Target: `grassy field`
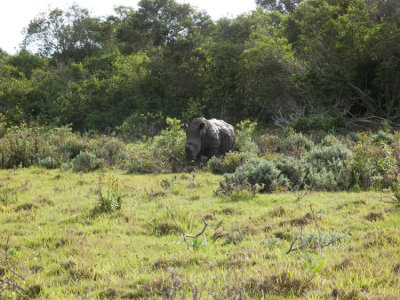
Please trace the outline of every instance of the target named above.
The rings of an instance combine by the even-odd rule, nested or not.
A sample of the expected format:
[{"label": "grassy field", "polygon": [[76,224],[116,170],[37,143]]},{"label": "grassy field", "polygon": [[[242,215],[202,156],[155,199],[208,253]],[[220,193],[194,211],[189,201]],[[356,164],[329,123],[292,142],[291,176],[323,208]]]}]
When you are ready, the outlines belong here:
[{"label": "grassy field", "polygon": [[[31,168],[0,171],[0,278],[4,283],[0,298],[18,298],[23,294],[30,297],[51,298],[156,298],[227,299],[265,298],[350,299],[398,299],[400,295],[400,209],[392,202],[389,194],[371,192],[355,193],[335,193],[313,192],[308,194],[282,192],[254,195],[241,193],[228,197],[217,196],[215,192],[222,177],[208,173],[156,175],[126,175],[119,171],[112,171],[81,174],[65,171]],[[188,234],[199,234],[205,226],[204,221],[213,226],[205,229],[206,245],[203,236],[177,244],[182,238],[180,229]]]}]

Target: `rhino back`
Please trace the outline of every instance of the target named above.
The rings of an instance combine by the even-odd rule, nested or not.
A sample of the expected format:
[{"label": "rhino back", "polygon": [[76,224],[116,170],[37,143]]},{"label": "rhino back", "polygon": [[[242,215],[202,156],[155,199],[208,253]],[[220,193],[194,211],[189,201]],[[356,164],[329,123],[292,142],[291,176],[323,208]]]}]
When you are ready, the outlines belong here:
[{"label": "rhino back", "polygon": [[212,133],[213,137],[218,136],[218,150],[219,154],[224,154],[233,148],[235,141],[235,134],[233,126],[229,124],[222,120],[212,119],[208,122],[213,125],[212,126]]}]

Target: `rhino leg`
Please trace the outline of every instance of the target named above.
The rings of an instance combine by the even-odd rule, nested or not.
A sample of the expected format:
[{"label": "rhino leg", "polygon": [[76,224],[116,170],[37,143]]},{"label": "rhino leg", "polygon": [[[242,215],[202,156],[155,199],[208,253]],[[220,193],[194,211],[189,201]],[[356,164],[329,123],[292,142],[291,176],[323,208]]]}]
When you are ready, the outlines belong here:
[{"label": "rhino leg", "polygon": [[218,158],[219,154],[218,148],[208,148],[205,152],[204,154],[209,158],[214,157],[212,156],[217,156]]}]

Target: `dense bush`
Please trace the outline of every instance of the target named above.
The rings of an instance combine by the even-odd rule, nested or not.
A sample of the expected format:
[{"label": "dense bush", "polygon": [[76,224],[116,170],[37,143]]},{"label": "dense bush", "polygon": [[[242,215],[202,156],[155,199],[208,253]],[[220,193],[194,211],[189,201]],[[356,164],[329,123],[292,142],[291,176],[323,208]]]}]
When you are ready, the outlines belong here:
[{"label": "dense bush", "polygon": [[289,156],[293,156],[299,158],[308,151],[309,151],[314,147],[314,143],[310,138],[306,136],[301,133],[295,133],[289,130],[288,129],[286,137],[282,138],[278,144],[277,148],[278,152]]},{"label": "dense bush", "polygon": [[166,120],[168,127],[162,130],[160,135],[154,137],[149,149],[155,158],[156,157],[161,164],[161,169],[165,171],[171,172],[175,172],[183,170],[185,163],[185,145],[186,137],[185,133],[182,129],[183,125],[179,120],[171,118],[167,118]]},{"label": "dense bush", "polygon": [[[225,194],[232,190],[246,189],[251,194],[255,191],[271,192],[277,190],[299,190],[303,189],[328,191],[381,189],[391,187],[397,180],[400,164],[400,136],[397,132],[381,131],[374,133],[357,133],[340,136],[330,134],[316,138],[296,132],[290,128],[276,135],[262,133],[260,137],[255,136],[255,123],[245,121],[237,126],[238,147],[244,150],[228,152],[224,157],[213,157],[208,162],[208,169],[213,173],[226,174],[220,188]],[[46,168],[55,168],[59,167],[63,170],[71,169],[75,172],[87,172],[106,167],[119,167],[130,173],[148,173],[179,172],[188,170],[184,157],[185,136],[180,120],[167,118],[168,126],[155,137],[129,144],[114,136],[83,135],[71,132],[70,128],[9,128],[0,140],[0,168],[30,167],[35,165]]]},{"label": "dense bush", "polygon": [[[368,189],[373,187],[378,188],[388,187],[396,180],[399,169],[399,163],[398,146],[394,145],[389,145],[382,141],[376,143],[376,135],[369,136],[363,132],[358,135],[359,140],[356,145],[352,147],[353,156],[350,165],[354,179],[355,188]],[[390,135],[390,139],[395,138]]]},{"label": "dense bush", "polygon": [[257,153],[258,151],[258,147],[255,141],[255,131],[257,126],[257,122],[252,122],[248,120],[246,120],[237,124],[235,129],[235,133],[236,139],[233,151],[244,152]]},{"label": "dense bush", "polygon": [[150,141],[146,142],[140,142],[130,145],[127,149],[127,156],[126,161],[122,164],[122,168],[126,169],[130,173],[139,173],[143,174],[150,173],[158,173],[162,172],[161,163],[159,159],[153,155],[153,153],[149,151],[150,145]]},{"label": "dense bush", "polygon": [[[375,189],[388,188],[396,182],[400,164],[400,147],[398,143],[398,133],[391,133],[387,131],[380,131],[376,133],[360,133],[346,137],[340,137],[329,134],[319,140],[317,144],[305,135],[296,133],[289,129],[283,133],[287,136],[280,140],[272,139],[278,144],[270,146],[278,152],[275,157],[271,156],[264,156],[268,159],[255,159],[248,161],[242,166],[236,169],[235,173],[226,175],[219,189],[226,190],[230,188],[235,189],[240,185],[245,186],[243,182],[252,185],[264,185],[263,191],[271,191],[275,189],[287,189],[294,190],[303,189],[333,191],[357,189]],[[210,169],[216,172],[223,172],[224,160],[212,159],[209,164]],[[271,140],[269,136],[267,140]]]},{"label": "dense bush", "polygon": [[225,157],[212,157],[208,162],[208,167],[211,172],[216,174],[233,173],[248,157],[249,159],[249,154],[245,153],[235,152],[230,152],[225,155]]},{"label": "dense bush", "polygon": [[166,122],[164,117],[159,113],[151,113],[149,112],[144,114],[142,113],[134,112],[125,120],[121,126],[117,127],[119,134],[126,140],[132,141],[141,140],[145,140],[146,138],[153,137],[161,132],[162,128],[165,127]]},{"label": "dense bush", "polygon": [[81,153],[77,155],[73,160],[72,158],[73,170],[75,172],[87,172],[99,169],[99,168],[103,167],[103,160],[96,157],[96,155],[92,153],[88,152],[81,152]]},{"label": "dense bush", "polygon": [[281,174],[279,170],[275,166],[274,162],[263,159],[252,158],[248,160],[245,164],[236,169],[236,171],[232,174],[224,174],[224,180],[220,184],[220,190],[226,190],[231,189],[238,185],[240,186],[247,183],[253,186],[257,185],[262,186],[261,191],[264,192],[270,192],[275,190],[279,187],[286,187],[290,184],[288,180],[284,176],[280,176]]},{"label": "dense bush", "polygon": [[320,115],[311,115],[307,117],[300,117],[290,122],[289,126],[293,128],[298,132],[305,132],[315,130],[320,130],[326,132],[335,132],[340,128],[344,127],[345,123],[345,118],[341,116],[331,117],[324,116]]},{"label": "dense bush", "polygon": [[337,144],[330,146],[318,146],[314,148],[304,156],[305,165],[309,168],[307,176],[305,181],[308,189],[325,190],[329,191],[338,190],[347,190],[351,185],[351,172],[347,161],[350,159],[351,151],[341,144]]}]

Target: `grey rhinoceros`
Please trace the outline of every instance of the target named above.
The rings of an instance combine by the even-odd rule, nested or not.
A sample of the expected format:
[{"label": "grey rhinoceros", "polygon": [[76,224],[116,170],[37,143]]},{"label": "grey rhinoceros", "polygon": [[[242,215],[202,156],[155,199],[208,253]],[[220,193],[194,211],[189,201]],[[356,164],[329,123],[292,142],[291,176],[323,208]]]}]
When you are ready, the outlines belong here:
[{"label": "grey rhinoceros", "polygon": [[235,134],[234,127],[222,120],[212,119],[208,120],[204,118],[195,118],[190,124],[185,126],[186,136],[186,145],[185,143],[186,158],[189,160],[199,161],[201,156],[207,156],[209,159],[213,156],[221,156],[233,148],[235,141]]}]

